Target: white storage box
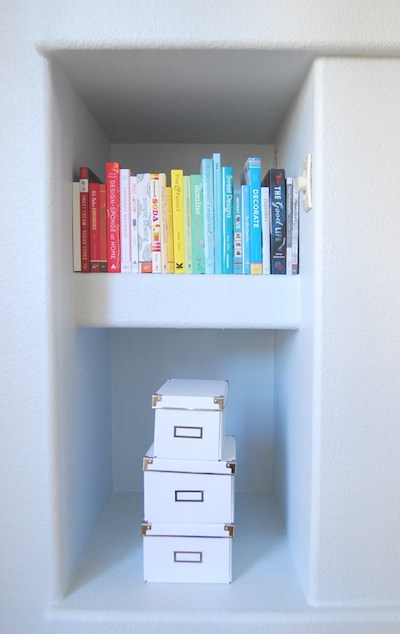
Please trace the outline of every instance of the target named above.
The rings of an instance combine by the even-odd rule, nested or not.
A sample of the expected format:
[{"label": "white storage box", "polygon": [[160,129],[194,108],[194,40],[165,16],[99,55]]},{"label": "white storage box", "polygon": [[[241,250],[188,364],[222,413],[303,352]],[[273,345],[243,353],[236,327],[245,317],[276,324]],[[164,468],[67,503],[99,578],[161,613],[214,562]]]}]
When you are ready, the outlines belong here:
[{"label": "white storage box", "polygon": [[152,396],[152,406],[155,412],[154,449],[155,456],[164,458],[221,460],[223,446],[225,410],[228,393],[228,381],[210,380],[170,379]]},{"label": "white storage box", "polygon": [[200,526],[195,524],[159,524],[142,523],[144,563],[144,579],[148,582],[214,583],[229,583],[232,579],[232,541],[234,529],[233,525],[204,524]]},{"label": "white storage box", "polygon": [[155,457],[152,445],[143,461],[144,479],[144,514],[145,520],[151,523],[155,522],[170,523],[234,523],[234,475],[236,471],[236,452],[235,439],[232,435],[225,438],[223,455],[220,461],[166,459]]}]

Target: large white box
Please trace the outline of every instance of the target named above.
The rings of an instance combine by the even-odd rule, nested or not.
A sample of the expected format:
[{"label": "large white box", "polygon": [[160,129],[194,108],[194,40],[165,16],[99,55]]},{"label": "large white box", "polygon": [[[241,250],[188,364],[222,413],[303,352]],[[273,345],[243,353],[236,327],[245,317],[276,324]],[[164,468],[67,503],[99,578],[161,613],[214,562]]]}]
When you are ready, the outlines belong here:
[{"label": "large white box", "polygon": [[144,519],[149,522],[174,523],[234,523],[234,493],[236,465],[236,450],[235,439],[232,435],[225,438],[222,460],[189,460],[167,459],[155,457],[153,445],[149,450],[143,460],[144,480]]},{"label": "large white box", "polygon": [[152,396],[152,406],[155,411],[154,438],[154,450],[155,456],[164,458],[220,460],[223,448],[225,416],[225,410],[228,394],[229,381],[219,380],[170,379]]},{"label": "large white box", "polygon": [[142,523],[144,566],[144,579],[148,582],[214,583],[228,583],[232,581],[232,542],[234,526],[226,524],[155,524]]}]

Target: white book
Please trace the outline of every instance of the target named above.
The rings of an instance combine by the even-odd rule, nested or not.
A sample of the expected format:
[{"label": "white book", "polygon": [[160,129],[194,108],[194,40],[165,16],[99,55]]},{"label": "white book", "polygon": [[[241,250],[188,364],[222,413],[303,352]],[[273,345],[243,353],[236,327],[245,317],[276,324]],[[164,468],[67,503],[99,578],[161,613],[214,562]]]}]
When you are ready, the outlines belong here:
[{"label": "white book", "polygon": [[184,192],[184,224],[185,246],[186,269],[186,273],[189,274],[193,272],[192,245],[192,228],[191,205],[191,193],[190,176],[183,176]]},{"label": "white book", "polygon": [[299,192],[297,179],[294,179],[293,184],[293,205],[292,228],[292,274],[298,274],[299,270],[299,201]]},{"label": "white book", "polygon": [[73,269],[76,273],[81,271],[81,231],[80,208],[80,182],[73,182],[73,204],[72,208],[73,244]]},{"label": "white book", "polygon": [[138,225],[138,251],[139,273],[152,273],[152,238],[151,215],[150,180],[150,173],[137,174],[137,203]]},{"label": "white book", "polygon": [[167,195],[167,179],[165,173],[159,173],[159,190],[160,212],[160,228],[161,250],[161,267],[162,273],[169,273],[168,258],[168,218]]},{"label": "white book", "polygon": [[138,258],[138,237],[137,214],[137,178],[135,175],[131,175],[130,180],[130,214],[131,236],[131,247],[132,273],[139,273]]},{"label": "white book", "polygon": [[292,250],[293,228],[293,178],[287,176],[286,181],[286,275],[292,275]]},{"label": "white book", "polygon": [[150,177],[151,214],[152,218],[152,273],[162,273],[161,250],[161,242],[160,205],[159,174],[151,173]]},{"label": "white book", "polygon": [[271,274],[270,248],[270,212],[269,187],[262,186],[261,189],[262,217],[262,266],[263,274]]},{"label": "white book", "polygon": [[126,168],[120,168],[120,234],[121,246],[121,273],[128,273],[132,271],[131,260],[131,230],[130,207],[130,169]]}]

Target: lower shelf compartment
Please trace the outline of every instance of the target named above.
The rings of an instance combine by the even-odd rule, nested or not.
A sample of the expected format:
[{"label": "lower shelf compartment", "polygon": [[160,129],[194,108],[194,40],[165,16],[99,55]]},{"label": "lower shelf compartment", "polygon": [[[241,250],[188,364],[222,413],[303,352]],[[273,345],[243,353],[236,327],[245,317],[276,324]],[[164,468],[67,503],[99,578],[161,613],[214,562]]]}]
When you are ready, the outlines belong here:
[{"label": "lower shelf compartment", "polygon": [[307,604],[297,578],[278,511],[272,497],[262,493],[236,493],[235,535],[233,541],[233,582],[229,584],[148,584],[143,581],[142,537],[140,533],[143,505],[142,495],[124,492],[114,494],[105,511],[67,596],[47,610],[47,634],[133,634],[145,632],[152,634],[209,634],[229,628],[230,634],[318,634],[374,634],[378,631],[387,634],[398,633],[398,610],[316,608]]},{"label": "lower shelf compartment", "polygon": [[205,612],[210,615],[246,611],[299,609],[304,609],[306,604],[297,579],[277,510],[270,496],[256,493],[236,493],[235,535],[233,541],[233,583],[223,587],[213,584],[146,584],[143,580],[143,564],[141,526],[143,511],[142,495],[128,492],[114,494],[105,511],[68,595],[56,607],[61,610],[113,610],[133,612],[138,617],[148,612],[154,619],[157,612],[163,621],[167,616],[187,614],[192,618],[196,613],[205,616]]}]

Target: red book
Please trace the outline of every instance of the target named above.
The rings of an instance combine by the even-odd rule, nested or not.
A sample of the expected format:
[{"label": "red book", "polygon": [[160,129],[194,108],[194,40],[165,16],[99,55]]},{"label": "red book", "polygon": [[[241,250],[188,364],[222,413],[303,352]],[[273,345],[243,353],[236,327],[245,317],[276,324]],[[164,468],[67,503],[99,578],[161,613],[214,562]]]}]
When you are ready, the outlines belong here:
[{"label": "red book", "polygon": [[100,221],[100,272],[107,272],[107,216],[106,193],[106,184],[99,184],[99,199]]},{"label": "red book", "polygon": [[87,166],[81,166],[79,171],[80,187],[80,196],[81,244],[81,272],[90,272],[90,253],[89,249],[90,237],[90,220],[89,197],[89,182],[100,183],[101,181]]},{"label": "red book", "polygon": [[119,163],[109,162],[106,165],[106,189],[107,211],[107,271],[116,273],[121,271],[120,234],[120,174],[119,176],[120,167]]},{"label": "red book", "polygon": [[89,245],[90,267],[90,272],[100,272],[100,204],[99,206],[100,192],[99,190],[100,186],[98,183],[89,183],[89,218],[90,222],[89,231]]}]

